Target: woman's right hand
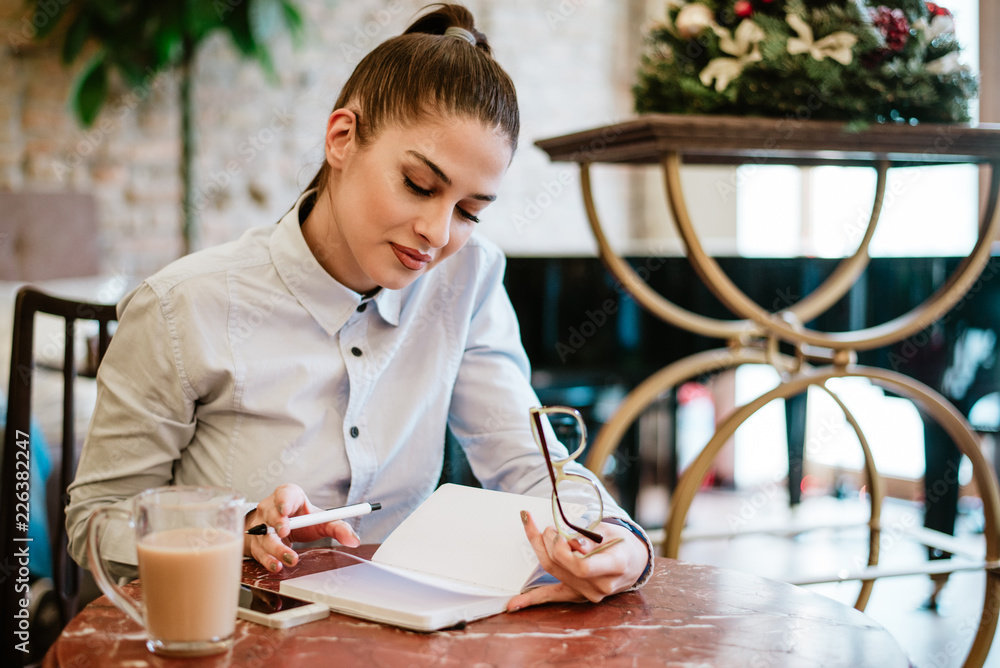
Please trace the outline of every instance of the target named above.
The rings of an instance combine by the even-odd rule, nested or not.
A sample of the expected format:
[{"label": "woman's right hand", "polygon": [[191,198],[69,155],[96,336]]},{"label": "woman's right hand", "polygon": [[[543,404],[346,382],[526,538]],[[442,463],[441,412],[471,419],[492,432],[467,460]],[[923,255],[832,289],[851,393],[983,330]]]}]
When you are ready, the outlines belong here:
[{"label": "woman's right hand", "polygon": [[360,539],[349,524],[343,521],[336,521],[304,527],[291,531],[288,522],[289,518],[324,510],[309,502],[305,493],[298,485],[286,484],[278,487],[253,510],[246,516],[245,525],[247,529],[262,523],[275,529],[263,535],[245,535],[244,555],[252,557],[273,573],[280,572],[284,565],[293,566],[298,562],[298,555],[290,546],[292,542],[309,542],[329,537],[348,547],[358,547]]}]

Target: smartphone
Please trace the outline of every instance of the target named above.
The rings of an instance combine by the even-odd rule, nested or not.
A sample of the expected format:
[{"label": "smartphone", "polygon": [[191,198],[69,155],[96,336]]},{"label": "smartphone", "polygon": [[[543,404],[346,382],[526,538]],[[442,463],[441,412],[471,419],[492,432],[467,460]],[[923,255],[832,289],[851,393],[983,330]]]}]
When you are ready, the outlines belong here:
[{"label": "smartphone", "polygon": [[330,613],[329,607],[324,604],[310,602],[286,596],[273,591],[247,585],[241,585],[239,604],[237,617],[273,628],[286,628],[327,617]]}]

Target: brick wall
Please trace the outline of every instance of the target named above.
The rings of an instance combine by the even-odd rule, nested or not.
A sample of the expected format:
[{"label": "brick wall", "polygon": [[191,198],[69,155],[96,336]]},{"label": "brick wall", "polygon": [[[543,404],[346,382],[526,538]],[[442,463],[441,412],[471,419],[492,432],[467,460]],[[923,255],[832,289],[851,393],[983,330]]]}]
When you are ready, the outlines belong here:
[{"label": "brick wall", "polygon": [[[92,130],[80,129],[67,111],[66,98],[75,70],[61,66],[58,43],[30,43],[32,15],[20,0],[0,0],[0,100],[0,187],[16,191],[90,192],[97,198],[104,271],[142,278],[178,256],[181,251],[178,88],[176,76],[166,72],[134,90],[120,86]],[[357,61],[379,42],[402,31],[425,0],[300,0],[309,27],[304,43],[296,50],[284,36],[272,44],[280,80],[270,83],[257,65],[240,60],[225,36],[214,39],[198,53],[195,88],[196,127],[195,203],[201,222],[203,247],[231,240],[249,227],[272,223],[285,212],[319,166],[325,120],[339,90]],[[620,120],[631,114],[630,88],[644,2],[637,0],[468,0],[470,8],[518,87],[523,129],[520,148],[497,201],[479,231],[499,242],[510,254],[576,254],[593,252],[594,244],[583,217],[575,168],[552,164],[533,144],[534,139]],[[629,227],[627,213],[636,181],[624,173],[610,173],[601,178],[600,201],[615,213],[607,222],[612,238],[625,238]]]}]

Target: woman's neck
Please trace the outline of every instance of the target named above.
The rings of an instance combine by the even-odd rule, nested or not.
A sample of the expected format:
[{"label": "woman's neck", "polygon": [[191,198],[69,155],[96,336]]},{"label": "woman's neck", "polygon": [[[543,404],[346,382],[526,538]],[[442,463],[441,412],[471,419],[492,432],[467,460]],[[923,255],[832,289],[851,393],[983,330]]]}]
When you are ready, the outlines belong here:
[{"label": "woman's neck", "polygon": [[363,295],[377,292],[380,288],[367,277],[358,265],[342,233],[334,215],[329,190],[324,190],[318,194],[312,207],[301,224],[301,228],[304,239],[317,261],[329,275],[346,287]]}]

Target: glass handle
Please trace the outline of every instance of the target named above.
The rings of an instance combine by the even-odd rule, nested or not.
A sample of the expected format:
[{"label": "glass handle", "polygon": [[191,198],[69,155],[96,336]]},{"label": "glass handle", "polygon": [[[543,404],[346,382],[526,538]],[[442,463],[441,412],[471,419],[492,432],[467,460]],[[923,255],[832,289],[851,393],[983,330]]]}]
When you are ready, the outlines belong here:
[{"label": "glass handle", "polygon": [[143,628],[146,628],[140,608],[126,595],[121,587],[114,583],[107,571],[104,560],[100,555],[99,545],[101,529],[108,519],[113,515],[132,523],[132,514],[119,508],[100,508],[88,519],[87,532],[87,550],[90,563],[90,569],[100,590],[120,609]]}]

